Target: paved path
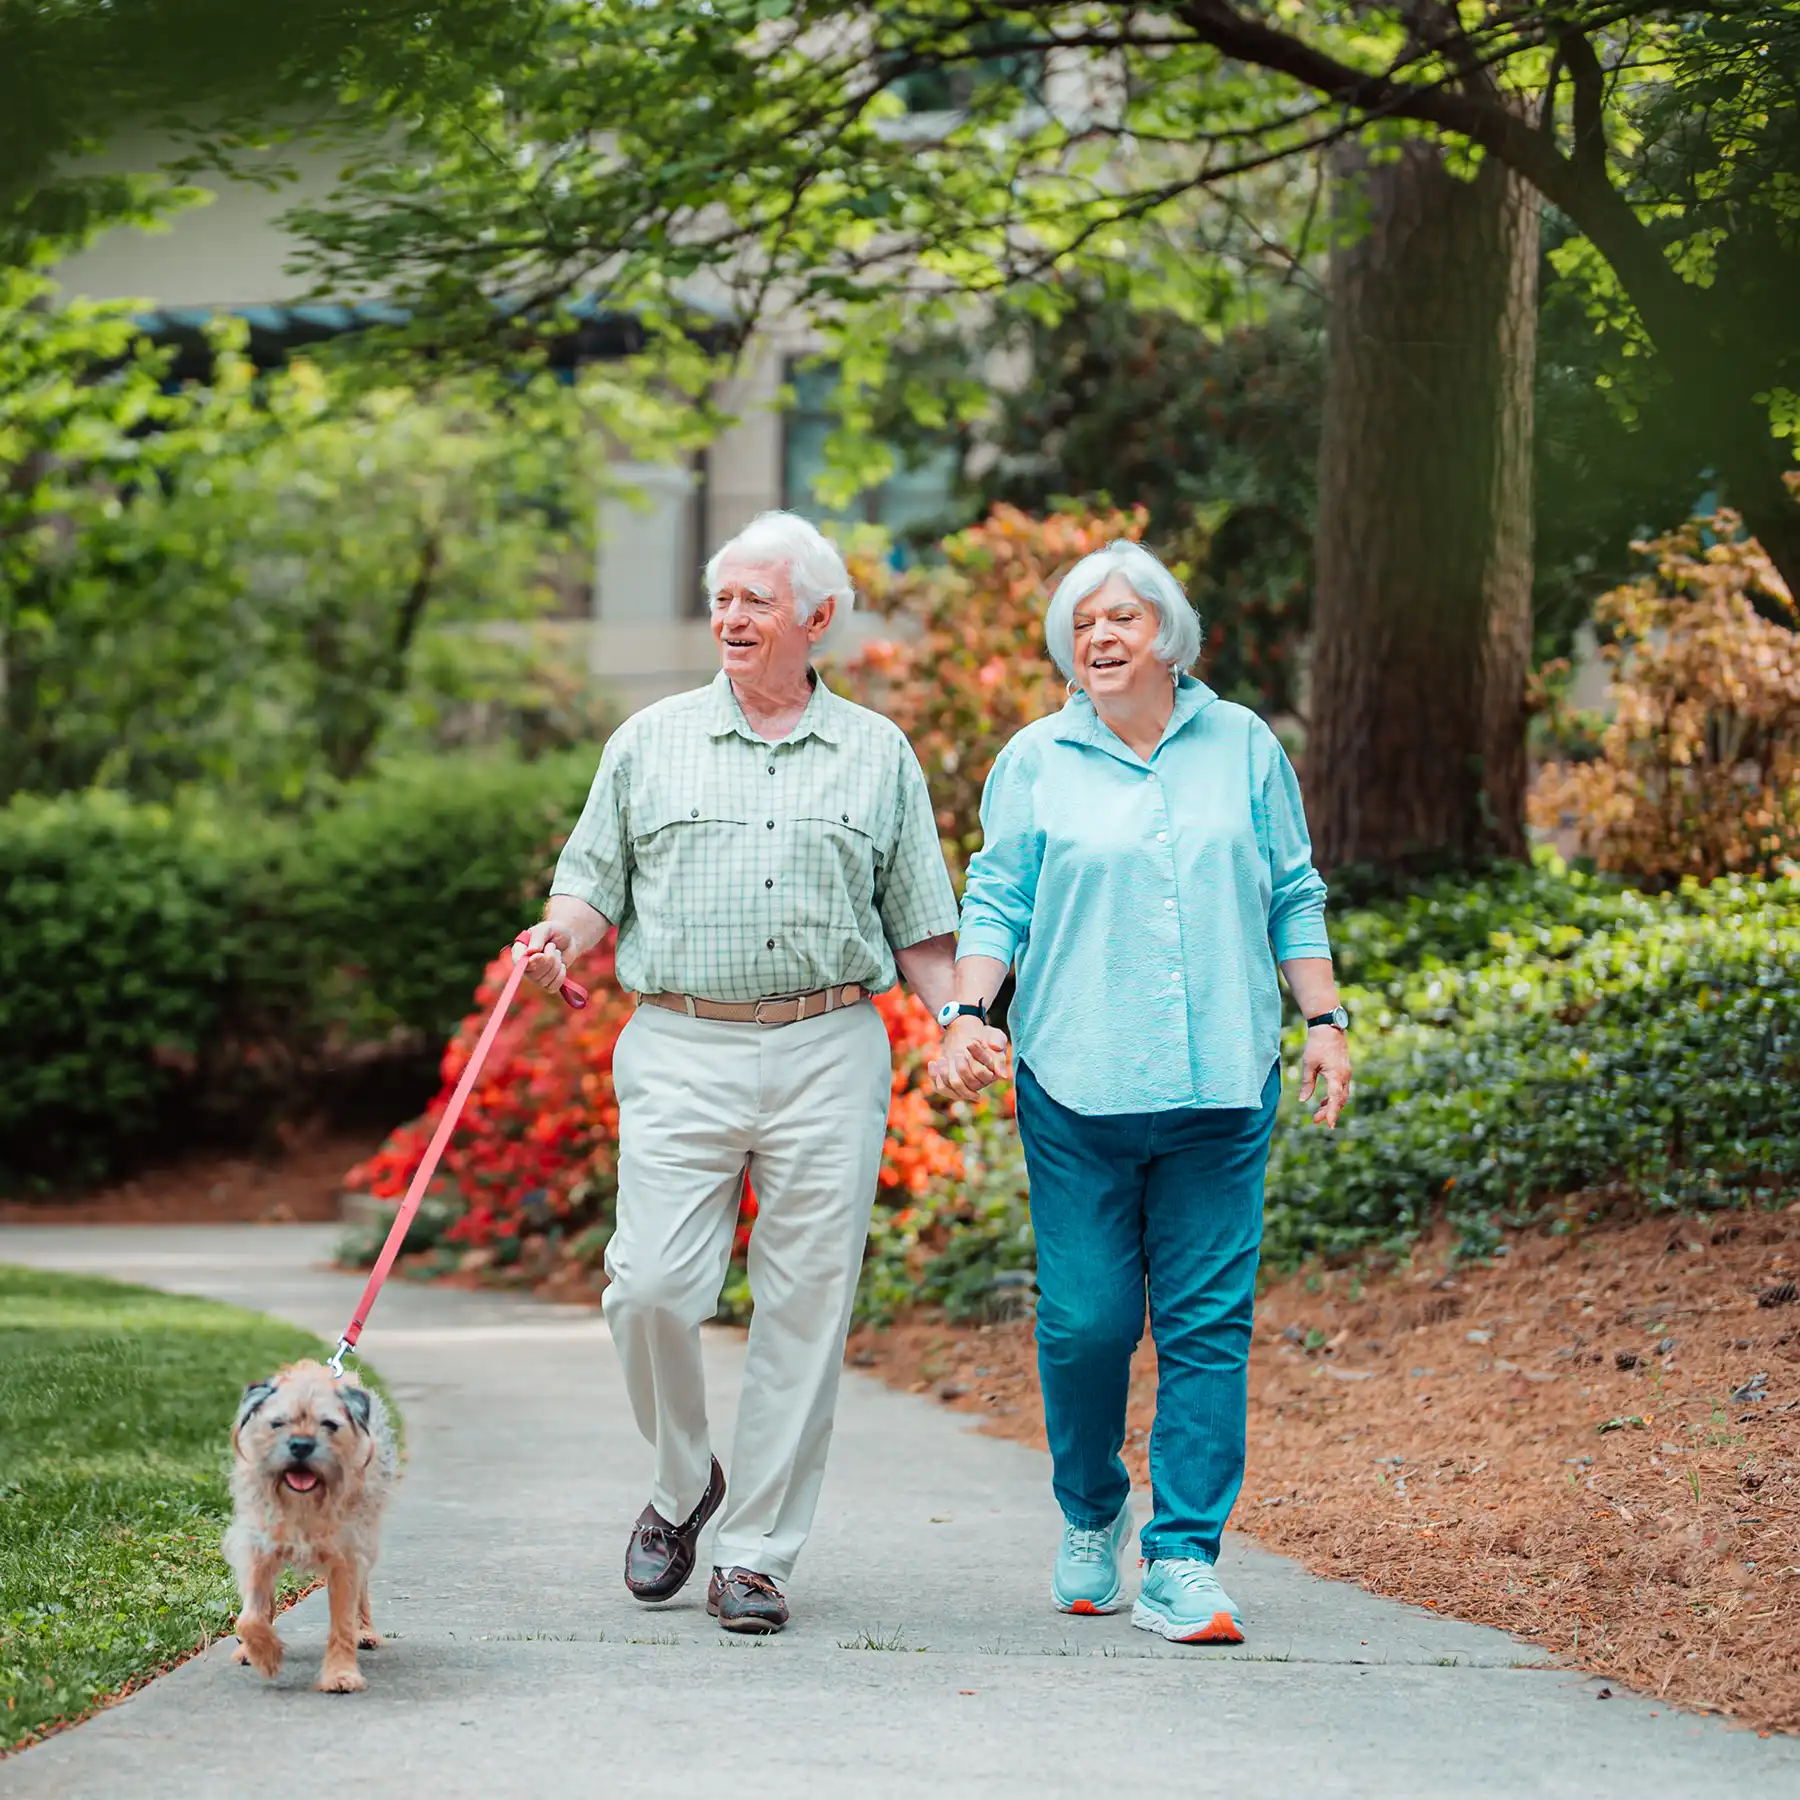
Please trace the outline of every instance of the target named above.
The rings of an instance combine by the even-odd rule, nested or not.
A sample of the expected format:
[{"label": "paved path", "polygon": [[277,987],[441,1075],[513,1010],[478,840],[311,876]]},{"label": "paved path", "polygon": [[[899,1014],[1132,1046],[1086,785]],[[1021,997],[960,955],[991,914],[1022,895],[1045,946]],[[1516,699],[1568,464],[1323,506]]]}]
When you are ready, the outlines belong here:
[{"label": "paved path", "polygon": [[[1598,1683],[1542,1667],[1530,1646],[1312,1578],[1293,1563],[1231,1540],[1222,1572],[1252,1624],[1242,1651],[1178,1650],[1113,1618],[1067,1619],[1048,1607],[1045,1581],[1058,1525],[1041,1454],[972,1433],[960,1418],[860,1377],[847,1378],[818,1528],[791,1589],[796,1622],[777,1640],[730,1639],[706,1619],[700,1582],[660,1610],[634,1604],[618,1579],[624,1539],[648,1476],[604,1326],[591,1312],[399,1284],[384,1292],[366,1343],[406,1410],[410,1459],[375,1582],[375,1612],[392,1645],[367,1657],[368,1693],[330,1698],[310,1691],[326,1625],[322,1595],[287,1614],[288,1669],[273,1687],[231,1664],[222,1645],[89,1723],[0,1765],[4,1800],[205,1800],[284,1790],[427,1800],[776,1794],[787,1800],[980,1795],[985,1800],[1122,1793],[1249,1800],[1378,1795],[1539,1800],[1716,1791],[1746,1800],[1800,1795],[1800,1748],[1627,1697],[1597,1703]],[[257,1307],[335,1337],[358,1283],[325,1267],[329,1228],[0,1230],[0,1260],[117,1276]],[[723,1445],[742,1359],[736,1336],[720,1331],[708,1346]]]}]

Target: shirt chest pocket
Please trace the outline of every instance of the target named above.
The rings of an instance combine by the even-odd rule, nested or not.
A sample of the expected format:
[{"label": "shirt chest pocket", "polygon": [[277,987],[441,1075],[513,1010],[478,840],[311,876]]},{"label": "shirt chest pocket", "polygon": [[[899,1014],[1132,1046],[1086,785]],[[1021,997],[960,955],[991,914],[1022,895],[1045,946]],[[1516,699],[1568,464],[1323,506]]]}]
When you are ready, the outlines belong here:
[{"label": "shirt chest pocket", "polygon": [[748,809],[727,795],[652,793],[631,807],[630,830],[633,860],[644,889],[637,897],[640,911],[647,904],[662,916],[682,920],[716,918],[742,903],[749,882],[748,860],[760,845],[754,838]]},{"label": "shirt chest pocket", "polygon": [[782,911],[800,924],[854,926],[871,912],[881,863],[878,845],[867,818],[855,812],[815,805],[795,815],[777,834],[784,838],[780,887],[784,890]]}]

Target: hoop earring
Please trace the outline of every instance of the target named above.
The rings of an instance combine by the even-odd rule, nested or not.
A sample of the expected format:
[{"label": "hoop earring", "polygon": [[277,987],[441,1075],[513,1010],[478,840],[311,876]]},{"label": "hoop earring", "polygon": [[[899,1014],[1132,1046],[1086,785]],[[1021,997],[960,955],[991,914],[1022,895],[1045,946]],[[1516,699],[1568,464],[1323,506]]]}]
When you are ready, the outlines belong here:
[{"label": "hoop earring", "polygon": [[1072,698],[1078,690],[1078,685],[1072,678],[1066,681],[1065,686],[1066,697]]}]

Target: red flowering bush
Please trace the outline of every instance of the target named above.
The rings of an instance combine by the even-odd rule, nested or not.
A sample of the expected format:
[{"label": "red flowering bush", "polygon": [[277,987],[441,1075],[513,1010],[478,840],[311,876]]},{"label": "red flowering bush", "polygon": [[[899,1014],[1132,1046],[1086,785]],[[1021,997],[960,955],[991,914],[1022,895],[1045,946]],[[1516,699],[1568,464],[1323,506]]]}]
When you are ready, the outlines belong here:
[{"label": "red flowering bush", "polygon": [[1144,509],[1057,513],[1041,518],[998,504],[983,522],[943,541],[944,563],[894,575],[880,564],[853,559],[853,574],[871,609],[900,621],[902,634],[870,643],[835,674],[835,686],[893,719],[906,732],[926,773],[947,858],[957,879],[980,842],[978,810],[982,787],[1000,749],[1021,727],[1063,706],[1067,689],[1046,648],[1042,620],[1059,578],[1080,558],[1120,538],[1141,539],[1149,521]]},{"label": "red flowering bush", "polygon": [[[613,1048],[632,1006],[613,985],[611,939],[581,971],[593,984],[589,1007],[577,1013],[528,984],[522,987],[498,1035],[443,1157],[431,1191],[464,1209],[446,1234],[450,1242],[470,1248],[507,1247],[532,1234],[562,1237],[607,1220],[616,1191],[618,1111],[611,1075]],[[896,988],[875,1001],[894,1049],[893,1090],[880,1181],[881,1196],[899,1202],[962,1177],[962,1156],[925,1089],[925,1067],[939,1034],[921,1002]],[[471,1012],[444,1052],[441,1091],[421,1118],[396,1130],[375,1155],[349,1172],[345,1185],[380,1199],[400,1198],[416,1171],[511,967],[510,949],[489,966]],[[756,1198],[747,1184],[734,1249],[741,1260],[756,1213]]]},{"label": "red flowering bush", "polygon": [[[589,1007],[577,1012],[528,983],[522,985],[490,1052],[439,1167],[433,1190],[453,1196],[466,1209],[448,1234],[456,1242],[475,1247],[556,1226],[591,1223],[616,1186],[617,1110],[610,1074],[613,1048],[631,1005],[612,983],[612,944],[610,937],[583,969],[592,989]],[[441,1091],[421,1118],[396,1130],[375,1156],[348,1172],[346,1186],[382,1199],[403,1196],[512,967],[510,948],[490,964],[475,997],[475,1007],[443,1053]]]}]

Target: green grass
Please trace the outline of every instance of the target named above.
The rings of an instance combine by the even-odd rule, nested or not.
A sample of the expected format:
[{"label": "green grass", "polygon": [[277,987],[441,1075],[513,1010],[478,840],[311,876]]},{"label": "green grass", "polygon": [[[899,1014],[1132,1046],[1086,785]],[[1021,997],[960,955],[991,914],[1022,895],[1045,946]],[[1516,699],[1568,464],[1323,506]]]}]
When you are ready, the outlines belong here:
[{"label": "green grass", "polygon": [[237,1597],[218,1545],[228,1514],[229,1427],[244,1384],[299,1356],[322,1354],[320,1342],[294,1327],[236,1308],[103,1280],[44,1273],[0,1265],[0,1753],[84,1711],[137,1676],[162,1668],[230,1629]]}]

